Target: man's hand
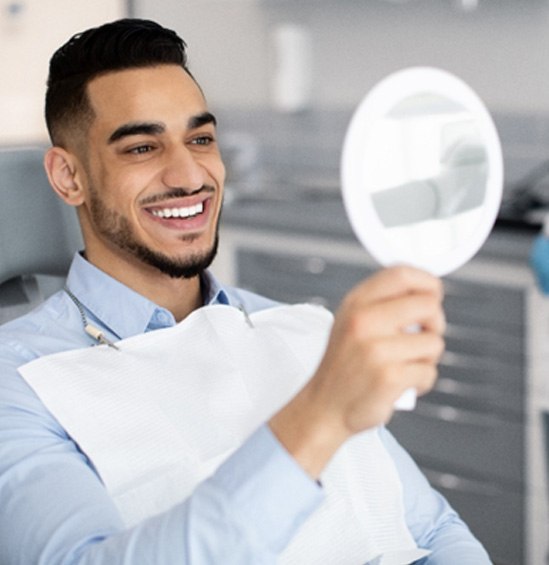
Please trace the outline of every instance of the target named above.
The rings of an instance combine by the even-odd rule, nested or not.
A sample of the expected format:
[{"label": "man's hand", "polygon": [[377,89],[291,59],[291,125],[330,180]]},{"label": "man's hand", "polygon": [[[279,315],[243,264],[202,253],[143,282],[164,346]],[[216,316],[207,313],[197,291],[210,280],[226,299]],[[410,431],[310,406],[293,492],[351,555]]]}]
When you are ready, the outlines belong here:
[{"label": "man's hand", "polygon": [[[407,388],[415,388],[420,395],[431,389],[437,377],[437,365],[444,348],[443,334],[445,325],[442,303],[443,294],[441,280],[427,273],[411,267],[393,267],[381,271],[349,292],[337,313],[325,354],[315,374],[297,396],[276,414],[270,421],[271,428],[280,441],[311,476],[317,477],[341,444],[352,435],[387,422],[392,415],[395,402]],[[409,328],[420,325],[421,331],[412,333]]]}]

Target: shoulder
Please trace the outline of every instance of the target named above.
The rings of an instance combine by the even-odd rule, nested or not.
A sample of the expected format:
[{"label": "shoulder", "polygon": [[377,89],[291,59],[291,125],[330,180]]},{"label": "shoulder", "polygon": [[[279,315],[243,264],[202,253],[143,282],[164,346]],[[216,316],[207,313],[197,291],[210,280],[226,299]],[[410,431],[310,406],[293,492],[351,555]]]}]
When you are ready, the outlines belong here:
[{"label": "shoulder", "polygon": [[71,349],[86,347],[86,339],[78,313],[70,305],[62,293],[56,293],[28,313],[22,316],[0,325],[0,422],[3,418],[3,430],[11,418],[15,418],[19,426],[28,425],[33,429],[35,424],[44,425],[59,432],[59,428],[35,393],[21,376],[18,369],[25,364],[43,356],[57,353]]},{"label": "shoulder", "polygon": [[62,292],[57,292],[26,314],[0,325],[0,366],[10,362],[21,364],[41,356],[83,346],[85,342],[80,335],[81,322]]}]

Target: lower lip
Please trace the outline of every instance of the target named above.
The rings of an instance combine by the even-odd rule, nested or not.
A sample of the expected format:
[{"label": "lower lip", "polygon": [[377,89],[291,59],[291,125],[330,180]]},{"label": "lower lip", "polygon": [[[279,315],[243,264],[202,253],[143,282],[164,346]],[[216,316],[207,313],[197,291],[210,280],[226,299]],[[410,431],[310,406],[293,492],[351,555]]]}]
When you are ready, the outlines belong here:
[{"label": "lower lip", "polygon": [[212,207],[212,199],[208,198],[203,203],[203,212],[193,217],[183,218],[161,218],[147,211],[148,217],[152,219],[155,223],[172,230],[189,232],[202,230],[208,225]]}]

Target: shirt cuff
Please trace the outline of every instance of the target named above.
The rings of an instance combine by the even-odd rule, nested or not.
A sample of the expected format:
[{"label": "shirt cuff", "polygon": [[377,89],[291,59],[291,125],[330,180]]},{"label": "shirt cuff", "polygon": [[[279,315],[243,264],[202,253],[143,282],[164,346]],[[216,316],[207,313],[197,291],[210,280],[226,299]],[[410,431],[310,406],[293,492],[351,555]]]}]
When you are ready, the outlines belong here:
[{"label": "shirt cuff", "polygon": [[276,438],[268,426],[264,425],[257,430],[215,473],[213,480],[224,492],[228,503],[238,514],[239,521],[257,541],[275,553],[281,552],[290,542],[300,527],[324,500],[322,489],[299,465]]}]

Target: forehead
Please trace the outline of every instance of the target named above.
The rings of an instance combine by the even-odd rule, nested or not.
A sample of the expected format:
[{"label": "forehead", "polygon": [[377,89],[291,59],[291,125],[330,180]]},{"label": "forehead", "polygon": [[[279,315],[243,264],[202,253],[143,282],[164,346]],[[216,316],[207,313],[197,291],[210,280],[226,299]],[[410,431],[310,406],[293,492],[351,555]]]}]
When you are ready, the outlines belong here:
[{"label": "forehead", "polygon": [[173,65],[163,65],[161,66],[133,69],[111,72],[93,79],[88,85],[87,93],[95,115],[94,125],[101,128],[114,128],[125,122],[140,120],[155,121],[161,120],[167,124],[174,120],[186,123],[189,117],[206,111],[207,106],[199,87],[183,68]]}]

